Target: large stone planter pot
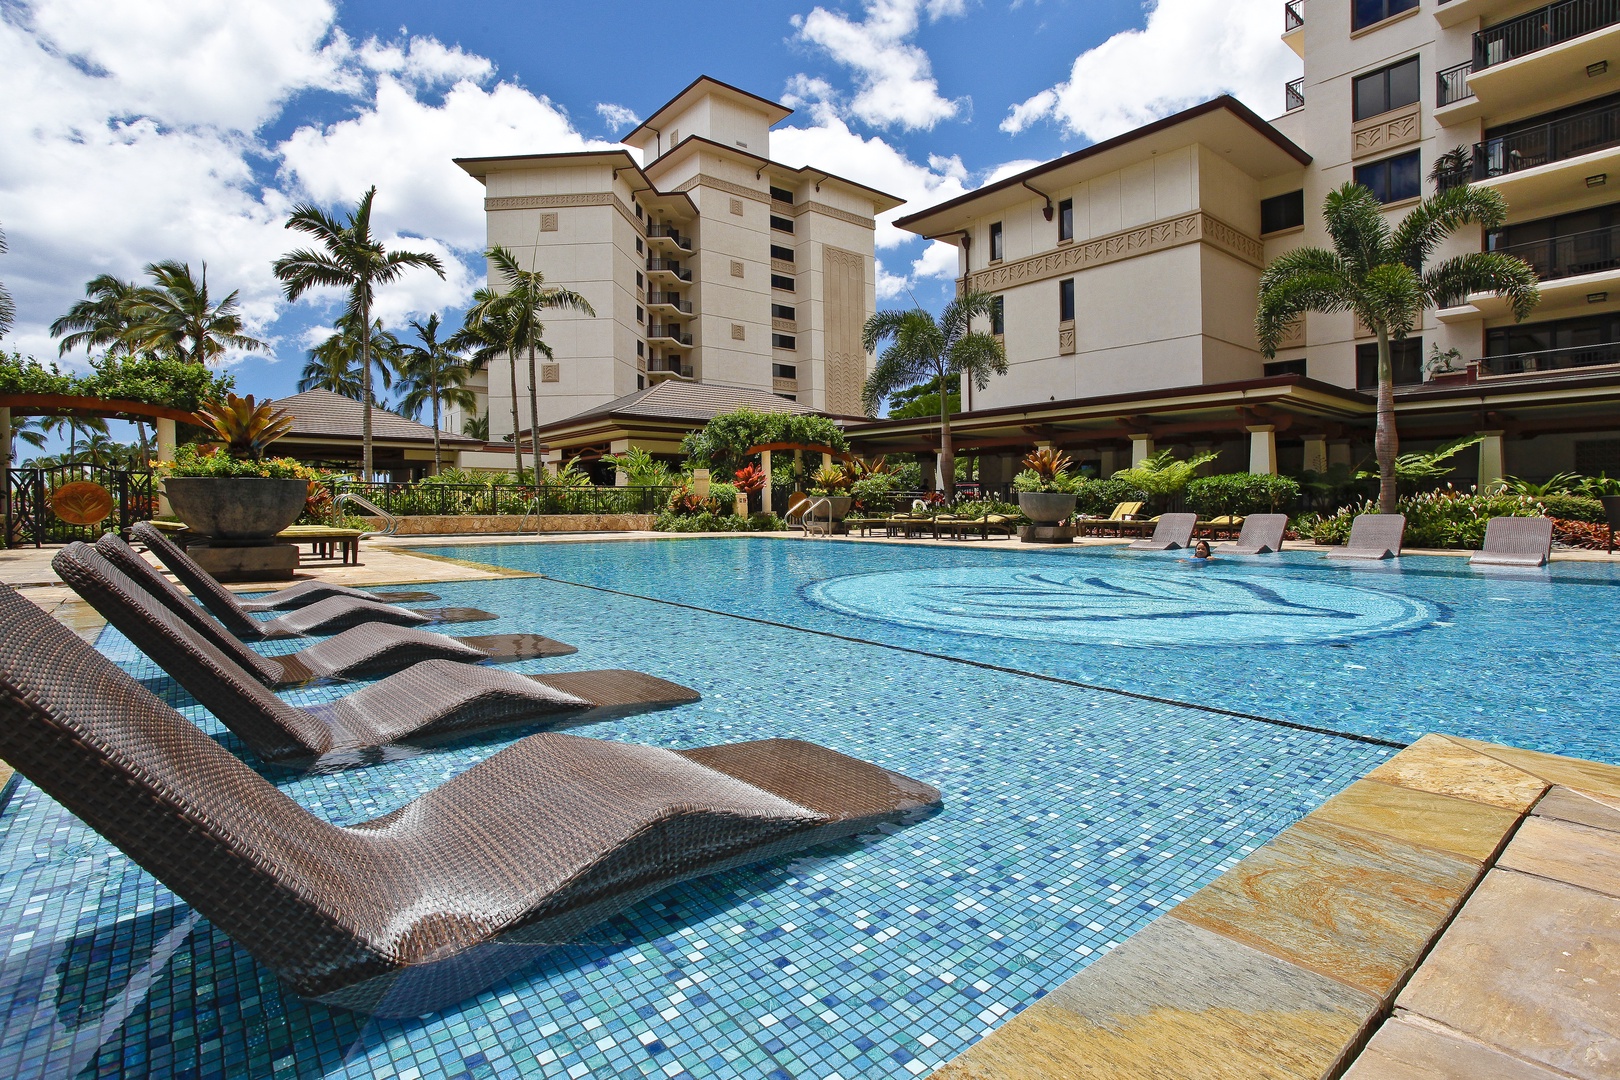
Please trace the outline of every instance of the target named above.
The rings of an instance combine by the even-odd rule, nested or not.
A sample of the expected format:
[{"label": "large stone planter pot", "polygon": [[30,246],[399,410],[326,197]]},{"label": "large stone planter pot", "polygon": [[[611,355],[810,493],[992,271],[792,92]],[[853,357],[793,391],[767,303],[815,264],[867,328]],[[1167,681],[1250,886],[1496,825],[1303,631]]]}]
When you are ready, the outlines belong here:
[{"label": "large stone planter pot", "polygon": [[279,479],[256,477],[169,477],[164,482],[164,489],[174,513],[194,532],[224,543],[266,543],[295,522],[303,511],[308,493],[308,481],[301,479]]},{"label": "large stone planter pot", "polygon": [[1073,513],[1078,497],[1072,493],[1046,492],[1019,492],[1018,497],[1019,507],[1025,516],[1038,525],[1050,525],[1065,521]]},{"label": "large stone planter pot", "polygon": [[841,521],[851,512],[855,499],[851,496],[809,496],[813,509],[814,516],[820,518],[824,513],[828,515],[832,521]]}]

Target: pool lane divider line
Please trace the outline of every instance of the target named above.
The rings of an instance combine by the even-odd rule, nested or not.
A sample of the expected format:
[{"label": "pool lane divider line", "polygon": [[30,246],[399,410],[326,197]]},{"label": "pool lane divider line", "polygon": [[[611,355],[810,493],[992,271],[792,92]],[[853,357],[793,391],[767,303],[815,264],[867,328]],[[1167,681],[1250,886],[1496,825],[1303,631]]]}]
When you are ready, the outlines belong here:
[{"label": "pool lane divider line", "polygon": [[556,583],[777,628],[939,660],[1137,700],[1183,708],[1399,750],[1404,749],[1410,744],[1382,738],[1146,694],[944,654],[704,607],[570,580],[539,573],[540,578]]}]

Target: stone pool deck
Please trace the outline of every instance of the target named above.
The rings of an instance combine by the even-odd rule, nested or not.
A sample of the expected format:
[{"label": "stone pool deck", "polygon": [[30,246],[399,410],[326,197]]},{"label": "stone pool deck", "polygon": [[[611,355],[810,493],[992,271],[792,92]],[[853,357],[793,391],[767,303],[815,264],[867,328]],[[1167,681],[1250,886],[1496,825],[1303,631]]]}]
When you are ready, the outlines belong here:
[{"label": "stone pool deck", "polygon": [[[1051,1077],[1225,1080],[1243,1078],[1381,1080],[1586,1080],[1620,1077],[1620,767],[1431,734],[1389,760],[1243,860],[1237,866],[1019,1014],[934,1074],[944,1080],[1021,1080]],[[413,541],[367,542],[364,566],[315,567],[299,575],[354,585],[416,584],[513,576],[515,572],[410,552]],[[0,553],[0,580],[27,587],[26,595],[82,635],[93,639],[102,620],[54,579],[48,550]],[[607,539],[598,533],[539,542]],[[876,541],[889,543],[958,544],[964,541]]]}]

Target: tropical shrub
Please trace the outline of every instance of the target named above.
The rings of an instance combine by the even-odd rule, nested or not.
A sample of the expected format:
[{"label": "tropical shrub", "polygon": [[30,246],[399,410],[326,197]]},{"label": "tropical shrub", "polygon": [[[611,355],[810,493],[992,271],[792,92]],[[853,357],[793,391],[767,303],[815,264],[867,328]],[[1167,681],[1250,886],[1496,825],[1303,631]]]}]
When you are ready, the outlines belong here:
[{"label": "tropical shrub", "polygon": [[786,526],[775,514],[756,514],[744,517],[733,514],[717,514],[709,511],[688,515],[665,511],[656,518],[654,528],[658,531],[681,532],[720,532],[781,531]]},{"label": "tropical shrub", "polygon": [[31,357],[25,358],[16,352],[0,352],[0,393],[72,394],[76,392],[74,388],[75,377],[61,370],[54,362],[47,368]]},{"label": "tropical shrub", "polygon": [[292,419],[285,411],[276,409],[272,401],[256,403],[253,394],[242,398],[231,392],[224,400],[212,399],[204,402],[193,415],[195,423],[216,439],[220,450],[232,457],[256,462],[262,460],[267,447],[285,435],[292,427]]},{"label": "tropical shrub", "polygon": [[1577,521],[1598,524],[1606,524],[1607,517],[1602,504],[1598,499],[1572,494],[1549,494],[1540,496],[1537,500],[1543,506],[1546,516],[1557,519]]},{"label": "tropical shrub", "polygon": [[809,494],[820,496],[842,495],[851,484],[851,476],[842,466],[834,464],[824,464],[815,471],[810,478],[811,484],[808,490]]},{"label": "tropical shrub", "polygon": [[888,505],[892,492],[899,489],[899,479],[894,473],[884,472],[869,472],[850,483],[849,492],[863,508],[883,507]]},{"label": "tropical shrub", "polygon": [[1148,493],[1116,475],[1111,479],[1082,478],[1078,480],[1075,490],[1077,497],[1076,509],[1080,514],[1093,517],[1105,517],[1111,514],[1119,503],[1145,501]]},{"label": "tropical shrub", "polygon": [[316,470],[290,458],[263,458],[259,460],[235,457],[222,451],[205,452],[192,443],[177,447],[175,461],[154,463],[154,468],[165,475],[183,477],[265,477],[283,479],[301,478],[308,480],[321,480],[321,474]]},{"label": "tropical shrub", "polygon": [[[1405,546],[1420,548],[1478,548],[1482,546],[1487,523],[1493,516],[1543,517],[1542,503],[1532,497],[1507,494],[1481,494],[1447,488],[1400,498],[1397,511],[1406,515]],[[1354,516],[1375,512],[1375,504],[1369,500],[1356,506],[1344,507],[1331,516],[1302,520],[1299,529],[1320,544],[1342,544],[1347,541]]]},{"label": "tropical shrub", "polygon": [[1196,477],[1198,469],[1218,456],[1212,453],[1198,454],[1184,460],[1175,459],[1173,451],[1167,449],[1130,468],[1115,472],[1113,479],[1122,480],[1151,497],[1163,498],[1181,491]]},{"label": "tropical shrub", "polygon": [[195,412],[204,401],[222,399],[235,387],[234,376],[182,360],[145,355],[91,358],[92,372],[88,374],[65,373],[54,363],[47,367],[18,353],[0,353],[0,393],[61,394],[136,401]]},{"label": "tropical shrub", "polygon": [[1080,479],[1069,471],[1073,460],[1061,450],[1049,447],[1041,447],[1025,456],[1022,463],[1026,468],[1014,477],[1013,486],[1016,491],[1032,493],[1073,493]]},{"label": "tropical shrub", "polygon": [[601,460],[605,466],[626,472],[628,486],[644,486],[661,487],[671,482],[671,470],[667,463],[653,458],[650,453],[639,447],[631,447],[625,453],[604,455]]},{"label": "tropical shrub", "polygon": [[[682,441],[682,451],[690,468],[707,468],[722,475],[731,474],[748,463],[746,451],[753,446],[772,443],[792,443],[827,446],[839,453],[847,451],[847,441],[841,429],[826,417],[808,414],[764,413],[747,408],[712,417],[701,430],[689,433]],[[773,473],[780,474],[788,470],[773,469]]]},{"label": "tropical shrub", "polygon": [[1227,515],[1246,515],[1284,511],[1296,501],[1300,492],[1300,483],[1288,476],[1242,473],[1228,473],[1194,479],[1186,487],[1186,502],[1190,508],[1205,518]]}]

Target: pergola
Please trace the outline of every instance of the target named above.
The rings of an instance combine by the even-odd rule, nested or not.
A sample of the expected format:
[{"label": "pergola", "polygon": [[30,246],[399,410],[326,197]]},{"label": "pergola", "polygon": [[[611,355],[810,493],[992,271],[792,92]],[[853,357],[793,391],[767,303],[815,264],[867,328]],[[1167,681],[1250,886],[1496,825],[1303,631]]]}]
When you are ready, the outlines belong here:
[{"label": "pergola", "polygon": [[834,459],[849,460],[852,455],[827,445],[811,443],[777,442],[750,447],[745,452],[747,456],[761,455],[761,470],[764,475],[764,486],[762,490],[762,510],[766,513],[772,513],[772,452],[793,451],[796,459],[802,459],[803,452],[822,453],[824,463],[830,463]]}]

